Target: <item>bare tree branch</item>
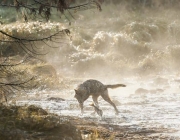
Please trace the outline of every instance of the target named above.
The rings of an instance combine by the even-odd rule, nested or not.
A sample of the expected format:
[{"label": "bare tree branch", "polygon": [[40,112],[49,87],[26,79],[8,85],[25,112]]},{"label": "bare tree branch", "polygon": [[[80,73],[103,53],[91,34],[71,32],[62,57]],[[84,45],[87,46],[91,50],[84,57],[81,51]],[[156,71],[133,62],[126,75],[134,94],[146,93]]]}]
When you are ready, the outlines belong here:
[{"label": "bare tree branch", "polygon": [[[4,47],[0,46],[1,50],[0,55],[0,93],[7,103],[8,98],[8,94],[14,93],[16,91],[24,90],[30,88],[35,87],[34,81],[35,77],[30,75],[26,74],[26,69],[20,70],[16,68],[21,65],[31,57],[39,58],[35,57],[41,55],[45,55],[49,52],[44,52],[44,46],[52,48],[58,48],[48,42],[55,43],[65,43],[64,40],[71,36],[70,30],[66,29],[62,30],[59,30],[52,34],[46,36],[43,34],[41,34],[41,37],[37,37],[37,35],[30,37],[33,35],[27,35],[27,33],[25,37],[19,37],[17,32],[11,34],[2,29],[0,31],[1,38],[0,41],[4,46],[11,46],[15,47],[24,53],[27,57],[23,58],[20,62],[15,62],[11,61],[7,56],[5,59],[2,53],[3,48]],[[32,4],[27,4],[26,1],[14,0],[12,4],[6,4],[2,2],[0,3],[0,7],[8,8],[12,8],[16,9],[16,11],[20,12],[25,21],[28,23],[30,16],[37,17],[39,16],[48,21],[51,16],[52,16],[51,12],[55,9],[61,14],[59,15],[64,15],[70,24],[70,19],[65,15],[69,14],[74,20],[72,13],[73,12],[90,9],[94,9],[97,8],[101,12],[101,7],[99,3],[95,0],[91,0],[86,3],[74,6],[70,6],[66,0],[51,0],[53,1],[45,0],[34,0]],[[39,43],[43,43],[43,47],[38,47]],[[0,21],[0,25],[4,23]],[[65,36],[66,38],[62,38]],[[43,51],[42,53],[41,48]]]},{"label": "bare tree branch", "polygon": [[[51,15],[52,8],[55,9],[57,9],[62,14],[64,14],[64,10],[65,11],[67,10],[71,17],[74,18],[71,12],[69,11],[75,12],[84,10],[93,9],[97,8],[100,12],[102,10],[100,4],[95,0],[90,0],[89,2],[82,4],[74,6],[69,6],[65,0],[60,0],[54,1],[56,0],[50,1],[52,2],[46,1],[34,0],[34,2],[35,3],[27,5],[22,2],[17,1],[19,0],[15,0],[14,5],[0,4],[1,7],[7,7],[16,8],[17,12],[18,10],[19,12],[20,8],[24,8],[27,10],[25,11],[30,11],[29,13],[35,17],[36,17],[38,13],[42,18],[44,18],[48,21]],[[24,12],[23,14],[24,20],[27,21],[28,21],[28,18],[26,14]],[[67,19],[68,19],[66,15],[64,15]]]}]

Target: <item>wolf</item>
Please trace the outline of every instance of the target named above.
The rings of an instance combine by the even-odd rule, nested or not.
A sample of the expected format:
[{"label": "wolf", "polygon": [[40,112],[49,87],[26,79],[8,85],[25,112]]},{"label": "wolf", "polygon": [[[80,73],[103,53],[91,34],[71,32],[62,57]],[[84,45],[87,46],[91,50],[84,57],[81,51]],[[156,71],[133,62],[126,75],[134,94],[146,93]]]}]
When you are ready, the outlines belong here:
[{"label": "wolf", "polygon": [[78,85],[76,89],[74,89],[75,91],[75,96],[74,96],[77,100],[79,103],[79,104],[81,111],[82,115],[84,113],[83,109],[83,105],[84,101],[86,101],[91,95],[93,100],[93,101],[96,107],[97,106],[99,109],[98,98],[100,96],[111,105],[114,107],[116,114],[120,113],[119,112],[115,104],[113,103],[108,94],[108,88],[112,88],[113,89],[119,87],[126,87],[126,85],[122,84],[106,85],[105,85],[99,81],[97,80],[92,79],[88,80],[84,82],[83,83]]}]

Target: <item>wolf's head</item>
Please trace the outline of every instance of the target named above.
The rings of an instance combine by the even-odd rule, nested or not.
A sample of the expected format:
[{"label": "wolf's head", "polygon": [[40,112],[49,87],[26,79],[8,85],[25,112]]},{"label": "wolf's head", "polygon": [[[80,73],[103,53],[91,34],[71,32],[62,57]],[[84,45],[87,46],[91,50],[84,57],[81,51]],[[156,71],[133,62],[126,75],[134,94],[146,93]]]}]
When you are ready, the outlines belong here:
[{"label": "wolf's head", "polygon": [[74,96],[78,101],[79,103],[83,103],[89,96],[88,97],[87,92],[85,88],[80,85],[81,86],[78,86],[75,90],[74,88],[75,94],[75,96]]},{"label": "wolf's head", "polygon": [[81,102],[82,104],[82,99],[81,92],[76,89],[74,89],[75,93],[74,98],[76,98],[80,104]]}]

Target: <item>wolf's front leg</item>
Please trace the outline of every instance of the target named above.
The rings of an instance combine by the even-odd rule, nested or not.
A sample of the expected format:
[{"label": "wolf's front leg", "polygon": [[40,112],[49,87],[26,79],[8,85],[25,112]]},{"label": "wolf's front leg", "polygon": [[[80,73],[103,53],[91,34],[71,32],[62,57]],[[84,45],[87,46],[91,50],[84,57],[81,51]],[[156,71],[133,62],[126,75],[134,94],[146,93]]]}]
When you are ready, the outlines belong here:
[{"label": "wolf's front leg", "polygon": [[[99,108],[98,97],[99,96],[92,96],[93,101],[96,107]],[[96,112],[95,109],[94,110],[91,114],[91,115],[95,115]]]},{"label": "wolf's front leg", "polygon": [[84,113],[83,108],[83,103],[79,103],[80,108],[81,110],[81,114],[83,114]]}]

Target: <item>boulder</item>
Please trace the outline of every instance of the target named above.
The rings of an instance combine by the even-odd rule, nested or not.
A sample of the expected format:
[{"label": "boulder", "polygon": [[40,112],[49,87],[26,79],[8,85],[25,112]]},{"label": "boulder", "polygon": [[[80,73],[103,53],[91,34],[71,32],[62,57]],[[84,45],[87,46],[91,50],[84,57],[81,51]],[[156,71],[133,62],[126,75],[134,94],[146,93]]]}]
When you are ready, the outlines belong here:
[{"label": "boulder", "polygon": [[153,84],[156,85],[168,85],[168,79],[162,78],[163,77],[159,77],[155,79],[154,78]]},{"label": "boulder", "polygon": [[53,101],[58,102],[65,101],[65,99],[57,97],[51,97],[46,99],[48,100],[46,101]]},{"label": "boulder", "polygon": [[149,93],[149,90],[142,88],[138,88],[135,92],[135,94],[142,94]]}]

